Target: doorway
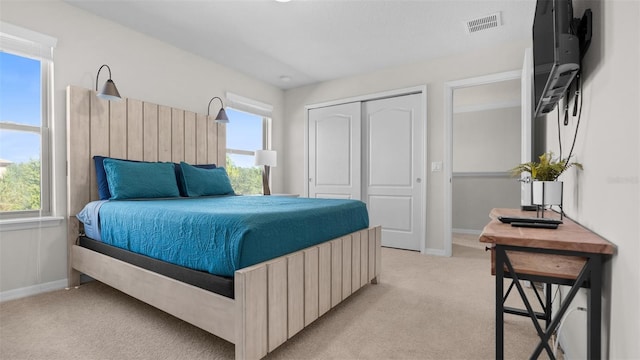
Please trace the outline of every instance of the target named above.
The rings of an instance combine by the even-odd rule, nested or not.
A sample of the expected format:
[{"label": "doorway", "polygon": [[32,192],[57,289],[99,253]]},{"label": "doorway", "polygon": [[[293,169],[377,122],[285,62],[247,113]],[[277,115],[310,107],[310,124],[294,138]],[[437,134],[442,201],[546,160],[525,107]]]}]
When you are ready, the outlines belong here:
[{"label": "doorway", "polygon": [[[520,186],[515,179],[509,177],[508,170],[518,164],[524,158],[530,158],[531,121],[526,109],[527,105],[523,100],[529,95],[522,71],[518,70],[454,81],[445,83],[445,140],[447,144],[445,148],[444,246],[443,255],[451,257],[453,244],[453,230],[473,235],[479,233],[488,220],[488,212],[493,207],[518,207],[520,203]],[[509,93],[514,87],[518,90],[516,97]]]}]

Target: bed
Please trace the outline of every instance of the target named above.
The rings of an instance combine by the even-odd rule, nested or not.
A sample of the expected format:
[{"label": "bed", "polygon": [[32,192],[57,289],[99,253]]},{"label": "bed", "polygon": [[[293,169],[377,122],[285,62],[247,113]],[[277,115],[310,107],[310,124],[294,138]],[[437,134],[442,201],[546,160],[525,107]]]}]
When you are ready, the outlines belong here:
[{"label": "bed", "polygon": [[381,228],[376,226],[338,235],[329,240],[311,244],[301,249],[255,263],[236,264],[232,269],[233,296],[225,296],[79,244],[85,230],[76,216],[86,205],[99,199],[93,156],[100,155],[132,160],[179,162],[194,164],[225,163],[225,127],[200,114],[132,99],[115,103],[97,99],[94,91],[71,86],[67,90],[68,196],[68,245],[69,266],[68,275],[70,288],[79,285],[81,272],[235,344],[237,359],[257,359],[262,358],[366,284],[377,282],[381,263]]}]

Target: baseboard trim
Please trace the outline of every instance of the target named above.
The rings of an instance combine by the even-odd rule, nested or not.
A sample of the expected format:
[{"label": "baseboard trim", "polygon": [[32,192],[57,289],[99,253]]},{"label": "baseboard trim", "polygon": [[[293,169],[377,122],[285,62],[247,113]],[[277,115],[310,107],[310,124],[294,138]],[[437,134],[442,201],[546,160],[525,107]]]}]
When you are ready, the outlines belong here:
[{"label": "baseboard trim", "polygon": [[63,279],[56,281],[45,283],[35,285],[11,290],[0,292],[0,302],[2,302],[17,299],[35,295],[43,293],[66,288],[68,283],[68,279]]},{"label": "baseboard trim", "polygon": [[435,249],[427,248],[424,250],[424,254],[429,255],[443,256],[447,256],[445,251],[441,249]]}]

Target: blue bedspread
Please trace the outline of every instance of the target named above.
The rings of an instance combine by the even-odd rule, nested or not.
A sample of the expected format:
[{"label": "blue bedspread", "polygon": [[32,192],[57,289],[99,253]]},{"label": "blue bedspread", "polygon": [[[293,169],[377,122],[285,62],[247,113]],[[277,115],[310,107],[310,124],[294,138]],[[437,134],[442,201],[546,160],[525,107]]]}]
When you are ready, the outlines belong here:
[{"label": "blue bedspread", "polygon": [[102,241],[109,244],[171,263],[224,276],[232,276],[236,270],[314,245],[368,227],[368,214],[364,203],[356,200],[295,198],[272,196],[224,196],[220,197],[183,198],[157,200],[109,201],[101,205],[99,212]]}]

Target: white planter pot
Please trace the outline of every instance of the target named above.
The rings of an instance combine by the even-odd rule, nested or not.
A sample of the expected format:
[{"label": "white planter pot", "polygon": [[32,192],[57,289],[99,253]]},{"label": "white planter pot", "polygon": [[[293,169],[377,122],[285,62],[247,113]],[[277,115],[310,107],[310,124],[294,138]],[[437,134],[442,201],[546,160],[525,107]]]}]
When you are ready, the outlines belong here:
[{"label": "white planter pot", "polygon": [[[563,182],[559,181],[533,181],[532,186],[532,198],[534,205],[562,205]],[[544,193],[544,199],[542,198]]]}]

